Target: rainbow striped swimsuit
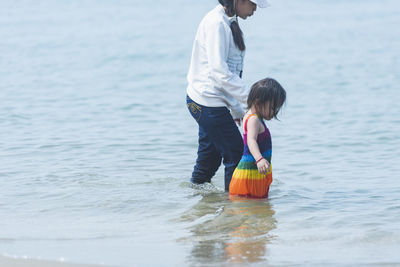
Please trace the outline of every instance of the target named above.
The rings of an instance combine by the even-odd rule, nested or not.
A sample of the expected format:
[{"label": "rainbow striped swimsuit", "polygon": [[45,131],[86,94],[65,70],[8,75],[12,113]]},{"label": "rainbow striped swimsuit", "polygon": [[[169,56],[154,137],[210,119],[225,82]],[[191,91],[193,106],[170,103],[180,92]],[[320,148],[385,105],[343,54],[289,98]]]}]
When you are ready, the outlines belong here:
[{"label": "rainbow striped swimsuit", "polygon": [[[269,186],[272,182],[272,170],[271,166],[266,174],[259,173],[255,160],[248,147],[247,140],[247,121],[252,116],[258,116],[255,114],[249,115],[244,124],[244,132],[243,136],[244,146],[244,150],[243,155],[234,172],[232,178],[230,185],[229,192],[230,195],[234,195],[253,198],[264,198],[268,197]],[[265,130],[257,136],[257,144],[262,155],[271,165],[272,146],[270,133],[263,120],[260,117],[260,120],[263,125]]]}]

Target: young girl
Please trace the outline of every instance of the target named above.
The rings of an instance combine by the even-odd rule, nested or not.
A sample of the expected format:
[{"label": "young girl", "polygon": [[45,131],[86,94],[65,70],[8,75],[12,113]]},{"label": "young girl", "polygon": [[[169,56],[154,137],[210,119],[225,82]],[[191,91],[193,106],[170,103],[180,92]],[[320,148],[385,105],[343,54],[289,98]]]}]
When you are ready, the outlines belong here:
[{"label": "young girl", "polygon": [[243,61],[246,48],[242,32],[238,23],[238,17],[245,19],[252,15],[258,7],[267,7],[267,0],[218,0],[219,4],[205,16],[199,25],[193,46],[191,61],[187,77],[188,83],[186,100],[189,111],[198,124],[198,148],[196,164],[192,173],[191,182],[196,184],[209,183],[223,161],[225,168],[225,190],[228,191],[233,171],[241,159],[243,144],[241,135],[235,123],[239,123],[245,113],[241,104],[245,104],[249,92],[248,88],[242,79]]},{"label": "young girl", "polygon": [[278,82],[273,79],[267,78],[257,82],[252,87],[247,102],[249,110],[244,117],[244,132],[243,136],[244,142],[244,151],[241,159],[233,174],[229,190],[230,195],[234,195],[255,198],[264,198],[268,197],[269,187],[272,181],[271,157],[272,147],[270,133],[263,120],[270,120],[277,117],[281,107],[284,103],[286,99],[286,92]]}]

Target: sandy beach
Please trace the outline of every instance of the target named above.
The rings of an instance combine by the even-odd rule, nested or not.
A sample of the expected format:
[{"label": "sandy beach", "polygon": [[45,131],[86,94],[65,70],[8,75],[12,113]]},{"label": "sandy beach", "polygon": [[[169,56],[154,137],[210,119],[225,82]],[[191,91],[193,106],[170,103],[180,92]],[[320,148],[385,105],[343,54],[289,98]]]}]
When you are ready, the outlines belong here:
[{"label": "sandy beach", "polygon": [[5,267],[93,267],[106,266],[104,265],[99,265],[79,264],[71,263],[55,261],[38,260],[30,259],[17,259],[1,256],[0,257],[0,266]]}]

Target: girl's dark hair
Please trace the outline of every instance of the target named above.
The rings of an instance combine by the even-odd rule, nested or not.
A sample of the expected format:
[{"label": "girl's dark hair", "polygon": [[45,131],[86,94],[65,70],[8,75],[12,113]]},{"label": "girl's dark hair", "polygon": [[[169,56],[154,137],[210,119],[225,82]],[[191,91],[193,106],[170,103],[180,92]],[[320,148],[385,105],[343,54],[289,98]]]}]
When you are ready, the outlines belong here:
[{"label": "girl's dark hair", "polygon": [[270,107],[273,112],[273,118],[278,119],[277,116],[280,110],[286,99],[286,93],[282,86],[275,80],[271,78],[265,78],[255,83],[252,87],[247,100],[247,104],[249,109],[254,105],[257,114],[263,113],[266,102],[270,102]]},{"label": "girl's dark hair", "polygon": [[[243,38],[243,34],[239,26],[238,22],[235,19],[230,25],[230,26],[235,44],[239,49],[239,50],[244,51],[246,47],[245,46]],[[235,0],[218,0],[220,4],[226,8],[226,14],[231,17],[235,15],[237,15],[236,12],[234,1],[237,1]]]}]

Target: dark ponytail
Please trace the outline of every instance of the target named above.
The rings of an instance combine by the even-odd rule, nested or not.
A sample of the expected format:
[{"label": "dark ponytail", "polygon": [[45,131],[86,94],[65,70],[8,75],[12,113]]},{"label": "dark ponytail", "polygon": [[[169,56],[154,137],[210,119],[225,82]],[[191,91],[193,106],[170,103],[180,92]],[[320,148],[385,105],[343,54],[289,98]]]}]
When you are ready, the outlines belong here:
[{"label": "dark ponytail", "polygon": [[[230,26],[235,44],[239,49],[239,50],[244,51],[246,47],[245,46],[243,38],[243,34],[241,30],[237,21],[238,20],[234,20],[230,25]],[[220,4],[226,8],[226,14],[231,17],[235,15],[237,16],[234,3],[235,0],[218,0]]]}]

